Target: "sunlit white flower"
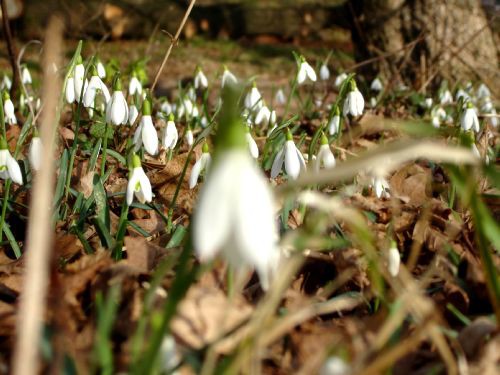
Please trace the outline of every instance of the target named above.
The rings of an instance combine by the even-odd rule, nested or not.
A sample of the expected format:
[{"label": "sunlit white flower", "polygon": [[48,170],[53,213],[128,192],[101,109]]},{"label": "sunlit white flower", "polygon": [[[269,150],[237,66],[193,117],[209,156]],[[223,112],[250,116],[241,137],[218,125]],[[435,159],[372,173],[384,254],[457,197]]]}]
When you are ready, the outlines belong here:
[{"label": "sunlit white flower", "polygon": [[6,180],[10,178],[12,181],[20,185],[24,184],[23,183],[21,170],[18,163],[11,155],[8,149],[7,143],[3,137],[0,140],[0,178]]},{"label": "sunlit white flower", "polygon": [[135,196],[137,200],[141,203],[152,202],[152,189],[151,184],[141,165],[140,159],[135,153],[132,158],[132,164],[133,166],[131,170],[127,187],[126,196],[127,204],[131,205]]},{"label": "sunlit white flower", "polygon": [[283,105],[286,103],[286,99],[285,95],[283,91],[284,90],[280,88],[276,93],[275,96],[275,102],[279,105]]},{"label": "sunlit white flower", "polygon": [[168,101],[169,100],[165,100],[161,105],[160,110],[167,115],[170,115],[173,111],[173,109],[171,105]]},{"label": "sunlit white flower", "polygon": [[336,87],[340,87],[344,81],[348,76],[345,72],[342,72],[341,74],[337,76],[334,83]]},{"label": "sunlit white flower", "polygon": [[245,97],[245,101],[244,103],[246,108],[251,111],[257,111],[262,105],[262,97],[254,82],[252,87]]},{"label": "sunlit white flower", "polygon": [[317,173],[322,168],[330,168],[334,167],[336,163],[335,158],[332,152],[328,143],[328,140],[323,133],[321,139],[321,144],[314,164],[314,168]]},{"label": "sunlit white flower", "polygon": [[110,100],[107,104],[106,111],[106,121],[115,125],[126,124],[129,117],[129,112],[127,103],[124,95],[121,89],[121,82],[119,77],[116,77],[113,87],[113,93]]},{"label": "sunlit white flower", "polygon": [[136,94],[140,95],[142,92],[142,85],[135,73],[133,73],[129,83],[128,92],[130,96],[134,96]]},{"label": "sunlit white flower", "polygon": [[330,77],[330,72],[328,67],[326,64],[322,64],[320,68],[320,74],[319,72],[320,78],[321,80],[325,81],[329,79]]},{"label": "sunlit white flower", "polygon": [[89,107],[93,106],[96,96],[98,92],[102,92],[106,103],[110,100],[110,94],[108,89],[101,79],[97,74],[97,70],[95,70],[95,75],[92,76],[86,89],[84,96],[83,103],[85,107]]},{"label": "sunlit white flower", "polygon": [[1,90],[2,89],[10,90],[12,86],[12,82],[9,76],[4,74],[2,82],[0,86]]},{"label": "sunlit white flower", "polygon": [[330,135],[333,135],[338,133],[340,129],[340,114],[338,106],[332,107],[332,111],[330,120],[328,124],[328,131]]},{"label": "sunlit white flower", "polygon": [[136,130],[133,141],[135,146],[135,151],[138,151],[143,144],[144,148],[149,155],[156,155],[158,151],[158,137],[157,132],[153,123],[151,112],[151,104],[149,100],[145,100],[143,104],[143,114],[140,121],[139,125]]},{"label": "sunlit white flower", "polygon": [[74,91],[75,101],[80,103],[81,97],[85,92],[86,89],[88,85],[88,81],[85,77],[85,68],[83,64],[79,63],[75,66],[73,75],[74,81]]},{"label": "sunlit white flower", "polygon": [[440,104],[444,105],[449,104],[453,102],[453,98],[451,92],[447,89],[443,91],[442,91],[439,96]]},{"label": "sunlit white flower", "polygon": [[9,94],[6,91],[4,94],[4,115],[6,123],[11,124],[17,124],[17,119],[15,113],[15,109],[13,103],[10,98]]},{"label": "sunlit white flower", "polygon": [[283,147],[277,154],[272,165],[271,172],[271,178],[276,178],[279,173],[283,167],[284,163],[286,173],[290,178],[295,179],[299,176],[300,172],[306,170],[306,166],[304,158],[301,152],[297,148],[294,143],[292,135],[288,129],[286,135],[286,139],[285,143]]},{"label": "sunlit white flower", "polygon": [[379,77],[376,77],[372,82],[370,86],[371,90],[379,92],[380,91],[382,91],[383,87],[382,83]]},{"label": "sunlit white flower", "polygon": [[320,370],[319,375],[348,375],[351,373],[351,369],[349,365],[341,358],[337,356],[332,356],[327,359],[323,365]]},{"label": "sunlit white flower", "polygon": [[28,158],[32,169],[36,171],[40,170],[42,155],[43,150],[43,146],[40,138],[35,132],[35,134],[32,138],[28,154]]},{"label": "sunlit white flower", "polygon": [[24,66],[21,73],[21,79],[23,84],[31,84],[32,82],[32,78],[29,69],[25,66]]},{"label": "sunlit white flower", "polygon": [[252,137],[250,133],[249,128],[247,127],[245,135],[249,150],[250,153],[253,158],[256,159],[259,157],[259,150],[257,145],[255,141]]},{"label": "sunlit white flower", "polygon": [[488,87],[483,83],[480,83],[482,84],[478,87],[477,94],[478,99],[481,99],[492,96],[491,95],[491,93]]},{"label": "sunlit white flower", "polygon": [[257,125],[266,126],[269,124],[271,116],[271,112],[264,102],[262,106],[259,110],[255,118],[255,124]]},{"label": "sunlit white flower", "polygon": [[476,111],[473,106],[472,103],[469,102],[461,117],[461,126],[464,131],[467,131],[471,129],[477,133],[480,130],[478,117]]},{"label": "sunlit white flower", "polygon": [[192,131],[190,127],[188,126],[187,130],[186,130],[184,138],[187,145],[190,147],[193,145],[194,141],[194,136]]},{"label": "sunlit white flower", "polygon": [[198,205],[193,218],[194,244],[198,257],[203,261],[210,261],[221,251],[230,264],[237,269],[251,267],[256,269],[263,289],[267,290],[279,262],[279,251],[276,245],[276,240],[278,236],[274,213],[274,200],[268,183],[253,160],[244,150],[234,149],[221,153],[215,163],[200,194]]},{"label": "sunlit white flower", "polygon": [[100,60],[99,60],[96,65],[98,76],[102,79],[106,78],[106,70],[104,66]]},{"label": "sunlit white flower", "polygon": [[67,103],[70,104],[75,102],[75,93],[74,82],[74,78],[73,76],[69,76],[66,82],[65,93],[65,98]]},{"label": "sunlit white flower", "polygon": [[393,277],[396,277],[399,272],[401,260],[400,255],[400,253],[394,241],[391,241],[391,245],[388,251],[387,256],[387,262],[389,274]]},{"label": "sunlit white flower", "polygon": [[373,177],[372,182],[372,187],[374,188],[377,198],[389,198],[390,196],[390,186],[387,180],[382,176],[377,176]]},{"label": "sunlit white flower", "polygon": [[189,188],[192,189],[196,186],[200,175],[203,171],[208,171],[211,161],[211,156],[208,150],[208,146],[205,142],[202,149],[202,154],[200,158],[196,161],[192,168],[189,180]]},{"label": "sunlit white flower", "polygon": [[314,82],[318,79],[314,70],[305,59],[302,55],[301,55],[299,68],[297,76],[297,81],[298,85],[299,85],[303,84],[306,80],[307,78],[313,82]]},{"label": "sunlit white flower", "polygon": [[358,116],[363,113],[364,105],[364,99],[361,93],[357,88],[356,84],[353,79],[351,82],[351,91],[348,93],[344,102],[343,111],[343,115],[346,116],[349,114],[353,116]]},{"label": "sunlit white flower", "polygon": [[178,140],[178,133],[174,120],[173,115],[170,115],[169,119],[166,126],[163,130],[162,143],[164,148],[168,150],[171,149],[175,148],[176,145]]},{"label": "sunlit white flower", "polygon": [[208,80],[204,73],[203,72],[200,67],[197,67],[195,76],[194,81],[194,85],[195,89],[204,89],[208,87]]},{"label": "sunlit white flower", "polygon": [[226,87],[224,86],[228,84],[232,84],[234,85],[238,83],[238,81],[234,74],[231,72],[229,70],[225,65],[221,80],[221,87]]},{"label": "sunlit white flower", "polygon": [[139,114],[139,112],[135,104],[133,103],[131,103],[129,107],[128,117],[127,121],[129,125],[133,125],[135,122]]},{"label": "sunlit white flower", "polygon": [[456,97],[455,95],[457,102],[461,97],[464,101],[471,100],[471,98],[469,94],[464,90],[463,89],[459,89],[456,94]]}]

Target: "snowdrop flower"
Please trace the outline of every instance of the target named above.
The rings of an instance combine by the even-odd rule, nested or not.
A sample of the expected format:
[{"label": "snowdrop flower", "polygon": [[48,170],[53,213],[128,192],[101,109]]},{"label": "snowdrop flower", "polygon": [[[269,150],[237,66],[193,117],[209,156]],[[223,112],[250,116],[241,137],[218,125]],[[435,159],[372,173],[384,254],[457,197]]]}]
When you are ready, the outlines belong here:
[{"label": "snowdrop flower", "polygon": [[477,114],[471,102],[468,102],[465,110],[462,115],[460,120],[462,129],[465,131],[467,131],[471,129],[475,131],[476,133],[479,132],[479,122]]},{"label": "snowdrop flower", "polygon": [[207,78],[199,66],[196,69],[196,71],[194,81],[194,85],[195,89],[206,89],[208,86],[208,82]]},{"label": "snowdrop flower", "polygon": [[424,107],[428,109],[432,107],[433,101],[434,100],[430,97],[426,98],[425,97],[424,103]]},{"label": "snowdrop flower", "polygon": [[221,83],[221,87],[223,88],[228,84],[236,85],[238,82],[237,78],[235,77],[233,73],[231,73],[227,67],[228,66],[224,66],[224,70],[222,76]]},{"label": "snowdrop flower", "polygon": [[330,168],[334,167],[336,163],[335,158],[332,152],[328,143],[328,140],[322,132],[321,140],[321,144],[314,164],[314,168],[317,173],[322,167],[326,168]]},{"label": "snowdrop flower", "polygon": [[355,81],[351,79],[350,86],[351,84],[350,90],[352,90],[348,93],[344,102],[343,111],[343,115],[346,116],[350,114],[353,116],[358,116],[362,114],[364,107],[364,99],[361,93],[357,88]]},{"label": "snowdrop flower", "polygon": [[167,115],[169,115],[173,112],[173,108],[172,107],[168,101],[169,100],[165,100],[161,105],[160,110]]},{"label": "snowdrop flower", "polygon": [[206,128],[207,127],[209,122],[208,121],[207,117],[204,115],[200,120],[200,125],[202,128]]},{"label": "snowdrop flower", "polygon": [[128,117],[127,121],[129,125],[133,125],[135,122],[139,114],[138,110],[135,104],[132,102],[129,107]]},{"label": "snowdrop flower", "polygon": [[185,134],[184,138],[187,145],[190,147],[193,145],[194,141],[194,136],[190,126],[188,124],[188,127]]},{"label": "snowdrop flower", "polygon": [[98,60],[96,66],[97,71],[99,78],[103,79],[106,78],[106,70],[104,66],[100,60]]},{"label": "snowdrop flower", "polygon": [[0,178],[6,180],[10,178],[12,181],[20,185],[24,184],[23,183],[21,170],[17,161],[10,154],[6,140],[2,137],[0,137]]},{"label": "snowdrop flower", "polygon": [[435,115],[432,115],[431,120],[432,126],[435,128],[439,128],[441,123],[439,116]]},{"label": "snowdrop flower", "polygon": [[129,112],[127,102],[122,91],[121,81],[117,73],[115,77],[113,87],[113,93],[111,98],[107,104],[106,113],[106,121],[115,125],[126,124],[129,117]]},{"label": "snowdrop flower", "polygon": [[259,125],[266,126],[270,123],[271,112],[264,102],[262,106],[257,113],[256,117],[255,118],[255,125]]},{"label": "snowdrop flower", "polygon": [[193,87],[189,87],[188,91],[187,92],[187,96],[192,102],[196,102],[197,96],[196,91]]},{"label": "snowdrop flower", "polygon": [[492,96],[491,95],[491,93],[488,87],[483,83],[482,82],[477,91],[477,95],[478,99],[481,99]]},{"label": "snowdrop flower", "polygon": [[128,90],[129,96],[132,96],[136,94],[140,95],[142,92],[142,85],[137,76],[135,72],[132,73],[131,81],[130,79]]},{"label": "snowdrop flower", "polygon": [[146,152],[152,155],[156,155],[158,151],[158,138],[156,130],[154,126],[151,114],[151,102],[147,99],[143,102],[142,116],[139,125],[136,130],[133,141],[135,146],[135,151],[138,151],[143,144]]},{"label": "snowdrop flower", "polygon": [[106,103],[110,100],[110,94],[108,89],[99,76],[98,77],[97,69],[93,67],[93,74],[86,89],[84,96],[83,103],[86,108],[93,106],[96,96],[98,92],[102,92]]},{"label": "snowdrop flower", "polygon": [[341,358],[337,356],[330,356],[325,362],[320,370],[319,375],[349,375],[351,372],[350,366]]},{"label": "snowdrop flower", "polygon": [[132,157],[132,168],[129,177],[126,194],[126,200],[128,205],[131,205],[135,196],[137,200],[141,203],[152,202],[152,189],[151,184],[141,165],[140,157],[134,153]]},{"label": "snowdrop flower", "polygon": [[164,148],[168,150],[171,149],[175,148],[176,145],[178,140],[178,133],[174,120],[173,114],[170,114],[166,127],[163,130],[162,143]]},{"label": "snowdrop flower", "polygon": [[370,86],[371,90],[378,92],[382,91],[383,87],[381,80],[378,78],[380,77],[376,77],[372,82]]},{"label": "snowdrop flower", "polygon": [[375,97],[371,97],[370,100],[370,106],[371,108],[375,108],[377,104],[377,99]]},{"label": "snowdrop flower", "polygon": [[372,180],[372,187],[374,188],[377,198],[389,198],[390,196],[390,186],[388,182],[383,176],[379,175],[376,175]]},{"label": "snowdrop flower", "polygon": [[251,111],[255,111],[259,110],[262,105],[262,97],[254,82],[252,87],[250,91],[247,94],[245,98],[244,104],[247,109]]},{"label": "snowdrop flower", "polygon": [[67,103],[70,104],[74,103],[75,101],[75,95],[74,78],[73,76],[69,76],[66,82],[65,91],[65,98]]},{"label": "snowdrop flower", "polygon": [[24,66],[22,70],[21,77],[21,79],[23,84],[31,84],[32,82],[32,78],[30,72],[26,66]]},{"label": "snowdrop flower", "polygon": [[3,107],[5,120],[8,124],[17,124],[17,119],[15,113],[15,109],[13,103],[10,98],[9,94],[5,91],[3,100],[4,102],[4,109]]},{"label": "snowdrop flower", "polygon": [[3,78],[2,82],[0,86],[1,89],[10,90],[12,86],[12,82],[8,75],[4,75]]},{"label": "snowdrop flower", "polygon": [[328,67],[326,64],[322,64],[320,68],[320,79],[324,81],[328,80],[330,77],[330,72]]},{"label": "snowdrop flower", "polygon": [[305,59],[302,55],[300,58],[300,63],[298,72],[297,77],[297,81],[298,85],[302,85],[306,80],[308,77],[312,82],[316,82],[317,79],[316,74],[314,70]]},{"label": "snowdrop flower", "polygon": [[229,95],[225,95],[217,136],[217,157],[200,194],[198,204],[193,216],[193,241],[196,252],[201,261],[211,261],[220,251],[232,267],[239,271],[250,267],[256,269],[263,289],[267,290],[277,269],[280,255],[276,242],[278,235],[274,212],[275,208],[274,199],[267,180],[246,150],[243,124],[238,120],[239,116],[237,109],[236,99]]},{"label": "snowdrop flower", "polygon": [[461,98],[465,101],[471,100],[471,98],[469,94],[465,91],[463,89],[459,89],[456,94],[456,101],[457,101]]},{"label": "snowdrop flower", "polygon": [[481,111],[486,113],[490,113],[493,109],[493,104],[490,97],[486,97],[483,99],[483,103],[481,107]]},{"label": "snowdrop flower", "polygon": [[284,105],[286,102],[286,98],[283,89],[280,88],[276,93],[275,96],[275,102],[279,105]]},{"label": "snowdrop flower", "polygon": [[328,124],[328,130],[330,135],[333,135],[338,133],[340,129],[340,112],[338,106],[335,106],[332,110],[331,118]]},{"label": "snowdrop flower", "polygon": [[391,245],[388,251],[387,255],[388,269],[389,273],[392,277],[396,277],[399,272],[400,265],[401,261],[400,257],[400,253],[396,245],[395,241],[391,241]]},{"label": "snowdrop flower", "polygon": [[246,127],[246,131],[245,136],[246,140],[251,156],[255,159],[257,159],[259,156],[259,150],[257,145],[255,141],[251,136],[249,127]]},{"label": "snowdrop flower", "polygon": [[36,129],[35,128],[34,134],[32,138],[31,143],[29,148],[28,157],[31,167],[33,170],[38,171],[40,170],[40,165],[42,157],[43,147],[41,140]]},{"label": "snowdrop flower", "polygon": [[81,61],[81,57],[79,58],[80,62],[75,66],[73,75],[74,79],[74,93],[75,101],[79,103],[81,99],[81,95],[86,92],[85,91],[88,85],[88,81],[85,77],[85,70],[84,66]]},{"label": "snowdrop flower", "polygon": [[443,91],[439,94],[440,104],[444,105],[449,104],[453,102],[453,98],[451,92],[447,89]]},{"label": "snowdrop flower", "polygon": [[341,74],[337,76],[334,83],[336,87],[340,87],[344,81],[349,76],[344,72],[341,73]]},{"label": "snowdrop flower", "polygon": [[276,178],[279,173],[284,165],[286,174],[293,179],[297,179],[301,171],[306,171],[306,166],[304,158],[301,152],[297,148],[294,143],[293,138],[291,132],[287,129],[286,135],[286,139],[285,143],[283,147],[277,154],[272,165],[271,172],[271,178]]},{"label": "snowdrop flower", "polygon": [[200,158],[196,161],[191,171],[189,182],[189,188],[192,189],[196,186],[200,175],[204,171],[208,171],[211,161],[211,156],[209,152],[208,145],[207,143],[204,143],[202,150],[202,154]]}]

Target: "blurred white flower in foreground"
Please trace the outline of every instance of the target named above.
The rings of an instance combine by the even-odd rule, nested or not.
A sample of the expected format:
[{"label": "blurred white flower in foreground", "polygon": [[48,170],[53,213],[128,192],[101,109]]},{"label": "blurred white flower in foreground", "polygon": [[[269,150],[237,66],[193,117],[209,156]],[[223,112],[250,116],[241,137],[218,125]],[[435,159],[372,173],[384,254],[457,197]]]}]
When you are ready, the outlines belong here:
[{"label": "blurred white flower in foreground", "polygon": [[364,99],[361,93],[357,88],[356,84],[353,79],[350,84],[351,86],[349,91],[344,102],[343,111],[343,115],[345,116],[349,114],[353,116],[359,116],[363,113],[364,105]]},{"label": "blurred white flower in foreground", "polygon": [[479,120],[476,111],[473,106],[472,103],[468,102],[467,106],[462,115],[460,120],[462,129],[465,131],[472,130],[477,133],[480,129],[479,126]]},{"label": "blurred white flower in foreground", "polygon": [[106,111],[106,122],[110,123],[115,125],[126,124],[129,116],[128,106],[122,90],[121,81],[117,75],[114,80],[113,89],[113,93],[110,100],[107,104]]},{"label": "blurred white flower in foreground", "polygon": [[276,178],[279,173],[284,165],[286,174],[293,179],[297,179],[301,171],[306,171],[306,166],[304,158],[301,152],[297,148],[294,143],[292,135],[289,130],[287,130],[285,143],[283,147],[277,154],[272,165],[271,172],[271,178]]},{"label": "blurred white flower in foreground", "polygon": [[224,103],[221,113],[216,141],[217,151],[213,166],[201,191],[197,207],[194,213],[193,223],[194,245],[197,254],[201,261],[210,261],[220,252],[236,271],[243,271],[249,267],[256,269],[263,289],[268,289],[279,263],[279,250],[276,243],[278,236],[274,213],[275,207],[273,196],[267,180],[247,151],[243,125],[240,120],[236,92],[227,90],[224,94]]},{"label": "blurred white flower in foreground", "polygon": [[204,143],[202,150],[202,154],[200,158],[196,161],[191,171],[189,182],[189,188],[192,189],[196,186],[200,175],[203,171],[208,171],[211,163],[211,156],[208,149],[208,144]]},{"label": "blurred white flower in foreground", "polygon": [[330,168],[334,167],[336,163],[335,158],[332,152],[328,143],[328,140],[323,133],[321,137],[321,142],[314,166],[317,173],[322,167],[326,168]]},{"label": "blurred white flower in foreground", "polygon": [[305,59],[302,55],[300,59],[300,61],[299,68],[297,76],[297,81],[298,85],[304,84],[307,78],[313,82],[317,81],[317,77],[315,71]]},{"label": "blurred white flower in foreground", "polygon": [[29,149],[28,158],[32,169],[36,171],[40,170],[42,155],[43,150],[43,146],[40,138],[35,129],[35,132],[32,138]]},{"label": "blurred white flower in foreground", "polygon": [[130,173],[126,194],[126,200],[128,205],[131,205],[133,201],[134,195],[140,203],[151,202],[152,200],[152,189],[151,184],[141,165],[140,157],[133,153],[132,160],[132,169]]},{"label": "blurred white flower in foreground", "polygon": [[22,174],[18,162],[13,158],[8,149],[7,141],[2,137],[0,137],[0,178],[6,180],[10,178],[12,181],[20,185],[23,185]]},{"label": "blurred white flower in foreground", "polygon": [[387,254],[387,258],[388,270],[391,276],[394,277],[399,273],[399,271],[401,260],[399,251],[395,242],[396,241],[391,241],[391,245],[389,249]]}]

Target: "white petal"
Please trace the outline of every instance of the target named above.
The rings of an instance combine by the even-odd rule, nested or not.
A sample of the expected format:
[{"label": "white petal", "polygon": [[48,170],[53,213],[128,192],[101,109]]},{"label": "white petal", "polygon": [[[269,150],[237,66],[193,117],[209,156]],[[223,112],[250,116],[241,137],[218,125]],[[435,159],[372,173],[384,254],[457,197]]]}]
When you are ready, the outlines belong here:
[{"label": "white petal", "polygon": [[142,120],[141,122],[134,133],[133,142],[134,146],[134,150],[135,152],[139,151],[142,145]]},{"label": "white petal", "polygon": [[285,143],[285,170],[287,174],[293,179],[297,178],[300,172],[301,168],[301,163],[299,159],[298,151],[295,145],[291,139]]},{"label": "white petal", "polygon": [[285,151],[285,147],[283,147],[276,155],[272,165],[270,178],[274,178],[273,179],[277,177],[281,170],[283,166]]},{"label": "white petal", "polygon": [[299,71],[297,75],[297,81],[298,85],[301,85],[305,81],[307,74],[304,64],[303,62],[300,66]]},{"label": "white petal", "polygon": [[195,163],[192,168],[189,180],[189,188],[192,189],[195,187],[198,181],[199,176],[202,170],[202,158],[200,157]]},{"label": "white petal", "polygon": [[158,151],[158,138],[157,133],[152,120],[151,116],[147,115],[144,115],[141,120],[142,124],[143,123],[141,135],[142,135],[142,142],[146,151],[151,155],[156,155]]},{"label": "white petal", "polygon": [[69,77],[66,83],[65,92],[65,96],[67,103],[71,104],[72,103],[75,101],[75,96],[74,79],[73,77]]},{"label": "white petal", "polygon": [[129,108],[128,123],[129,125],[133,125],[139,115],[137,107],[133,104],[131,104]]},{"label": "white petal", "polygon": [[316,73],[315,72],[313,68],[307,63],[304,64],[306,64],[305,69],[308,77],[311,81],[315,82],[317,79]]},{"label": "white petal", "polygon": [[20,185],[24,184],[23,183],[22,179],[22,175],[18,162],[9,154],[6,163],[9,176],[12,180],[14,182]]},{"label": "white petal", "polygon": [[152,187],[150,182],[142,167],[137,167],[137,172],[141,188],[142,193],[144,197],[145,202],[151,202],[152,200]]},{"label": "white petal", "polygon": [[136,185],[139,180],[139,176],[136,172],[137,167],[136,169],[135,167],[132,172],[129,180],[127,185],[126,198],[127,204],[130,205],[133,201],[134,194]]},{"label": "white petal", "polygon": [[388,269],[391,276],[395,277],[399,273],[400,263],[400,254],[397,248],[393,247],[389,249],[388,256]]},{"label": "white petal", "polygon": [[40,167],[42,155],[43,149],[42,151],[42,146],[41,139],[38,137],[33,137],[30,146],[28,156],[30,163],[31,167],[36,171],[40,170]]},{"label": "white petal", "polygon": [[246,139],[249,149],[251,156],[256,159],[259,157],[259,150],[257,145],[255,141],[250,134],[251,133],[246,133]]}]

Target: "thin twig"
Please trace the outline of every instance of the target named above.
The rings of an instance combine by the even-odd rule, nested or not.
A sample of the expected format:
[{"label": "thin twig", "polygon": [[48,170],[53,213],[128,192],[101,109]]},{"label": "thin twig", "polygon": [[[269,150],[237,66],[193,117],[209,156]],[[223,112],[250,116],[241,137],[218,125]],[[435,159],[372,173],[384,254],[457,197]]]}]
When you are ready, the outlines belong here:
[{"label": "thin twig", "polygon": [[17,97],[21,80],[20,72],[16,63],[17,59],[17,51],[16,46],[13,40],[10,28],[7,9],[6,0],[0,0],[2,13],[2,18],[4,35],[7,45],[8,53],[13,75],[12,84],[10,95],[13,101]]},{"label": "thin twig", "polygon": [[191,1],[187,9],[183,19],[176,33],[169,46],[161,64],[156,74],[155,78],[151,87],[151,92],[154,92],[154,88],[156,87],[158,80],[163,70],[172,50],[173,46],[177,44],[178,41],[183,28],[196,1],[197,0],[191,0]]},{"label": "thin twig", "polygon": [[42,116],[41,135],[44,146],[42,157],[41,168],[34,180],[26,246],[26,264],[25,275],[19,309],[18,334],[13,359],[13,371],[14,375],[35,374],[39,373],[39,349],[48,285],[48,273],[51,255],[53,236],[51,205],[47,204],[53,197],[53,182],[55,174],[53,155],[55,148],[55,136],[57,128],[55,120],[58,97],[61,91],[61,85],[59,77],[52,68],[53,64],[58,63],[62,54],[62,45],[63,23],[60,19],[55,17],[50,20],[46,36],[46,47],[44,53],[44,59],[43,96],[45,104],[45,109]]}]

